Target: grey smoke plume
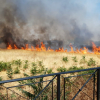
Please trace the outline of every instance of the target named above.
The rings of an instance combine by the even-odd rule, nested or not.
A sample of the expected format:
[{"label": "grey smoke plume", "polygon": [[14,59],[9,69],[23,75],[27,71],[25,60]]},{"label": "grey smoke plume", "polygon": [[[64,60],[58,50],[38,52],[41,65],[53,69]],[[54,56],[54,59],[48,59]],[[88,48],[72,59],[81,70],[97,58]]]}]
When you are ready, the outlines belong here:
[{"label": "grey smoke plume", "polygon": [[[95,12],[91,12],[90,8],[93,9],[98,2],[97,1],[92,1],[90,0],[92,3],[85,1],[85,3],[75,0],[23,0],[0,0],[0,37],[1,47],[5,47],[9,42],[13,47],[13,44],[15,44],[20,48],[22,45],[23,47],[25,43],[28,43],[34,45],[35,45],[41,42],[39,41],[44,41],[48,48],[49,45],[56,47],[62,47],[67,48],[67,46],[71,43],[77,47],[79,47],[83,45],[91,45],[91,41],[97,40],[96,36],[98,36],[99,30],[98,26],[100,21],[94,14],[95,14]],[[95,26],[94,26],[92,26],[94,19],[96,19],[95,21]],[[96,25],[96,32],[94,28]],[[4,45],[2,46],[2,43],[6,45]],[[88,5],[90,5],[89,9],[88,6]],[[59,44],[58,41],[61,41]],[[94,31],[95,32],[95,36],[94,33]],[[89,20],[91,19],[92,21]],[[85,4],[86,2],[86,6]]]}]

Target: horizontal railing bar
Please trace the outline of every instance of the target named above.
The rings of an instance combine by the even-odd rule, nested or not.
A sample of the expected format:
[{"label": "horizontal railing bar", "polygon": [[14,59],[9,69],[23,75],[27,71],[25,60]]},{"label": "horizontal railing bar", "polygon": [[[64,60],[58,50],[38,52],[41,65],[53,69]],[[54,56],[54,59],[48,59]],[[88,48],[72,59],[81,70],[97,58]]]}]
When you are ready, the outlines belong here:
[{"label": "horizontal railing bar", "polygon": [[[65,77],[63,78],[68,78],[81,76],[90,75],[94,73],[87,73],[89,74],[84,74],[71,76]],[[96,73],[96,72],[95,71],[95,73]]]},{"label": "horizontal railing bar", "polygon": [[14,86],[10,87],[6,87],[8,90],[8,88],[12,88],[22,86],[34,84],[46,82],[50,81],[52,80],[48,80],[46,81],[38,82],[26,84]]},{"label": "horizontal railing bar", "polygon": [[38,78],[51,76],[63,74],[66,74],[78,72],[91,70],[100,69],[100,67],[95,67],[97,68],[92,68],[79,70],[70,71],[57,73],[48,74],[36,76],[28,77],[15,79],[10,80],[0,81],[0,84],[5,83],[14,82],[18,81],[31,79]]}]

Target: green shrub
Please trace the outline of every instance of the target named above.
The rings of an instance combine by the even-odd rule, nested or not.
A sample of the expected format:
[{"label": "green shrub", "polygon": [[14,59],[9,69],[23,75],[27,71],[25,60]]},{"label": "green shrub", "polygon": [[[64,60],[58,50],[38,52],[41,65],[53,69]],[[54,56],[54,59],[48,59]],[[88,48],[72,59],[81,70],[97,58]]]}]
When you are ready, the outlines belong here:
[{"label": "green shrub", "polygon": [[62,67],[58,68],[57,69],[58,72],[66,72],[67,71],[66,67],[65,69],[63,65]]},{"label": "green shrub", "polygon": [[50,70],[47,70],[47,74],[52,74],[52,72],[53,74],[52,69],[48,69]]},{"label": "green shrub", "polygon": [[20,71],[17,66],[14,72],[14,74],[19,74],[20,72]]},{"label": "green shrub", "polygon": [[38,72],[37,67],[35,65],[31,70],[31,74],[34,75]]},{"label": "green shrub", "polygon": [[25,60],[25,64],[23,68],[26,69],[28,68],[28,60]]},{"label": "green shrub", "polygon": [[76,56],[71,58],[73,59],[72,60],[75,62],[77,62],[77,60]]},{"label": "green shrub", "polygon": [[15,60],[14,62],[16,66],[17,65],[19,67],[20,67],[22,63],[20,59],[19,60]]},{"label": "green shrub", "polygon": [[73,66],[71,67],[66,71],[71,71],[84,69],[83,67],[79,67],[79,69],[77,66]]},{"label": "green shrub", "polygon": [[0,73],[2,71],[6,71],[6,70],[11,68],[11,63],[9,62],[5,62],[1,61],[0,64]]},{"label": "green shrub", "polygon": [[2,81],[2,77],[0,77],[0,81]]},{"label": "green shrub", "polygon": [[35,62],[32,62],[32,65],[33,67],[37,65],[36,64]]},{"label": "green shrub", "polygon": [[95,66],[96,65],[94,60],[92,59],[94,58],[90,58],[87,64],[89,65],[87,66]]},{"label": "green shrub", "polygon": [[68,58],[67,57],[63,57],[63,60],[65,63],[68,62]]},{"label": "green shrub", "polygon": [[80,60],[80,64],[83,64],[87,62],[84,55],[83,57],[82,55],[82,59]]},{"label": "green shrub", "polygon": [[12,67],[11,69],[7,69],[7,76],[12,79],[13,72]]},{"label": "green shrub", "polygon": [[42,66],[43,62],[42,61],[38,61],[39,66]]}]

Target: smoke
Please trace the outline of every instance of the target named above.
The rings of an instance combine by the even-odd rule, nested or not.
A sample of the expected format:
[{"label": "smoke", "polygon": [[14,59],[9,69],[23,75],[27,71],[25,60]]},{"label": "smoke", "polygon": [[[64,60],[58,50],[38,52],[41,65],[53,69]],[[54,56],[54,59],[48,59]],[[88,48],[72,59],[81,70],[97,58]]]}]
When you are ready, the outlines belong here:
[{"label": "smoke", "polygon": [[71,43],[77,47],[83,46],[86,45],[91,45],[91,41],[99,41],[98,37],[97,39],[99,32],[99,25],[100,20],[98,16],[99,16],[97,9],[98,0],[93,1],[89,0],[82,1],[72,0],[23,0],[0,0],[0,43],[1,43],[0,47],[5,47],[5,45],[7,46],[9,42],[13,47],[13,44],[16,44],[19,48],[27,43],[34,45],[40,44],[41,41],[45,41],[44,42],[47,47],[51,46],[52,48],[56,47],[54,48],[62,47],[67,48],[67,46]]}]

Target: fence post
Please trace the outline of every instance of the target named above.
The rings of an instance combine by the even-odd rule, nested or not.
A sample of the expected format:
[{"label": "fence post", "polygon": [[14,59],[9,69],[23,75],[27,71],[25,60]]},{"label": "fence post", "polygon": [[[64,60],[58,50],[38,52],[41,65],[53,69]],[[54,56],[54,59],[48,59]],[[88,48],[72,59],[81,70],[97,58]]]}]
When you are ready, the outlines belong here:
[{"label": "fence post", "polygon": [[57,100],[60,100],[60,75],[61,74],[57,75]]},{"label": "fence post", "polygon": [[97,100],[100,100],[100,69],[98,69],[97,72]]}]

